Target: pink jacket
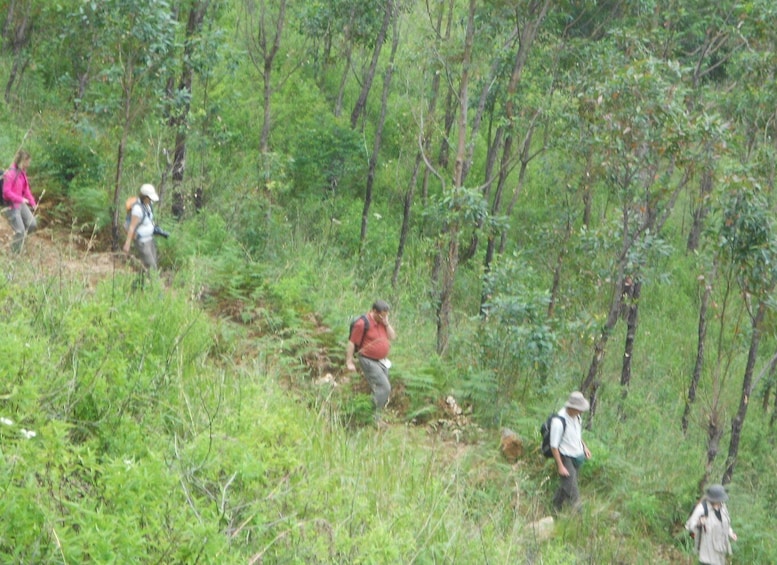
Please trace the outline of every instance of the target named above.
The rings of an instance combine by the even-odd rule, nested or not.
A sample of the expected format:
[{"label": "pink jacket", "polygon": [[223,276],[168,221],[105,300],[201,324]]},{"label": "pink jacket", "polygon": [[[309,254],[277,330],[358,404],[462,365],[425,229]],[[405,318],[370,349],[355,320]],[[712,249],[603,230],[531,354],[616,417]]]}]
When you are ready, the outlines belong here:
[{"label": "pink jacket", "polygon": [[10,168],[3,174],[3,198],[10,204],[13,209],[18,209],[26,198],[28,205],[32,208],[36,207],[36,202],[30,190],[29,183],[25,172],[14,168]]}]

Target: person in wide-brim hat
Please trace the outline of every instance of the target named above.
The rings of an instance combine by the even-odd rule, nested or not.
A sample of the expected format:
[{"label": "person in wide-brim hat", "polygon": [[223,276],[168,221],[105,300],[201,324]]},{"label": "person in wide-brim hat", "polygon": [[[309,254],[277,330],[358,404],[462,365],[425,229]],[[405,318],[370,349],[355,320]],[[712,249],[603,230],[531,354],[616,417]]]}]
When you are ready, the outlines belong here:
[{"label": "person in wide-brim hat", "polygon": [[732,553],[731,541],[736,541],[737,537],[731,526],[731,521],[728,509],[725,503],[729,497],[723,485],[714,484],[707,487],[701,501],[697,504],[687,522],[685,527],[694,534],[694,549],[698,554],[700,563],[708,565],[726,565],[728,556]]},{"label": "person in wide-brim hat", "polygon": [[550,446],[559,476],[559,485],[553,499],[554,510],[559,511],[568,504],[576,509],[579,505],[578,471],[584,462],[591,457],[591,453],[582,438],[582,421],[581,414],[588,411],[591,407],[588,401],[580,391],[574,391],[569,396],[564,406],[551,421],[550,438]]},{"label": "person in wide-brim hat", "polygon": [[565,408],[569,408],[581,412],[586,412],[590,409],[590,405],[588,401],[581,392],[575,391],[570,394],[568,399],[565,404]]}]

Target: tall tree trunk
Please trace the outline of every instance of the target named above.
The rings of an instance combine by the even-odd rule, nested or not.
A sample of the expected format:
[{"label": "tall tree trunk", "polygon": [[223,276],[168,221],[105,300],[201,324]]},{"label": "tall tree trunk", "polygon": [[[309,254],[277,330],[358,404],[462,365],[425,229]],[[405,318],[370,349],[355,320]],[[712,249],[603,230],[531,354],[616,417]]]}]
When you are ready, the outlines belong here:
[{"label": "tall tree trunk", "polygon": [[[493,186],[493,177],[496,161],[498,151],[501,147],[501,128],[497,128],[496,138],[490,143],[487,151],[484,175],[483,197],[486,202],[490,199],[491,189]],[[476,254],[479,244],[479,232],[482,228],[484,220],[480,219],[471,237],[469,246],[462,254],[462,262],[468,261]]]},{"label": "tall tree trunk", "polygon": [[423,158],[420,152],[416,156],[413,172],[405,194],[403,205],[403,213],[398,246],[391,282],[392,289],[396,289],[397,284],[402,263],[408,234],[409,234],[410,218],[415,188],[420,167]]},{"label": "tall tree trunk", "polygon": [[360,253],[362,252],[366,241],[369,211],[371,205],[376,166],[382,141],[382,134],[385,122],[388,100],[394,68],[395,57],[399,41],[399,35],[398,18],[394,17],[393,10],[393,0],[388,0],[386,8],[392,21],[393,37],[389,62],[384,75],[380,115],[376,130],[372,154],[369,161],[364,203],[362,215],[360,238]]},{"label": "tall tree trunk", "polygon": [[135,62],[131,56],[125,63],[121,82],[122,94],[122,108],[123,116],[122,130],[117,152],[116,175],[112,202],[113,206],[112,229],[112,251],[117,252],[120,248],[120,242],[119,221],[121,185],[123,173],[123,166],[126,150],[126,145],[128,140],[133,119],[133,102],[135,83],[133,71]]},{"label": "tall tree trunk", "polygon": [[259,145],[260,153],[264,154],[269,152],[269,138],[271,126],[271,100],[273,91],[272,78],[274,60],[280,47],[281,38],[285,23],[285,12],[288,0],[278,0],[278,11],[272,46],[267,45],[267,30],[265,26],[265,20],[266,2],[261,0],[261,27],[259,41],[263,62],[261,73],[263,80],[263,122]]},{"label": "tall tree trunk", "polygon": [[[588,372],[581,389],[585,393],[589,390],[593,391],[590,399],[591,405],[588,427],[592,426],[596,405],[596,392],[599,388],[598,375],[603,358],[606,350],[606,346],[619,317],[629,252],[637,241],[647,233],[659,234],[674,207],[677,197],[686,185],[691,175],[686,171],[673,192],[669,194],[661,209],[660,202],[656,201],[646,204],[639,214],[643,218],[638,228],[631,229],[630,207],[624,207],[622,214],[622,240],[620,253],[616,260],[617,270],[615,289],[604,326],[594,343],[594,352]],[[646,171],[645,178],[649,184],[655,176],[654,172]]]},{"label": "tall tree trunk", "polygon": [[719,450],[719,446],[724,430],[721,424],[719,410],[717,404],[715,404],[708,418],[707,425],[707,461],[705,467],[705,475],[703,479],[703,483],[707,483],[715,462]]},{"label": "tall tree trunk", "polygon": [[393,18],[394,6],[393,0],[384,0],[386,1],[383,21],[374,47],[371,61],[364,78],[359,96],[351,114],[350,124],[352,129],[356,129],[357,124],[359,119],[365,110],[368,96],[373,82],[382,48],[385,42],[389,27]]},{"label": "tall tree trunk", "polygon": [[[607,343],[616,325],[619,318],[623,283],[623,275],[619,273],[611,301],[609,311],[603,327],[599,335],[594,343],[594,352],[587,375],[581,386],[581,391],[585,394],[591,393],[592,398],[599,385],[598,380],[598,376],[599,368],[604,358]],[[592,409],[591,420],[594,414],[592,404],[591,411]]]},{"label": "tall tree trunk", "polygon": [[126,118],[117,150],[117,161],[113,200],[113,217],[111,235],[112,233],[111,247],[112,251],[117,252],[120,248],[119,214],[120,210],[120,193],[126,144],[129,134],[129,120]]},{"label": "tall tree trunk", "polygon": [[192,63],[196,44],[195,40],[202,30],[202,26],[209,4],[209,0],[198,0],[191,5],[187,20],[186,35],[184,46],[183,67],[178,87],[178,92],[183,94],[184,103],[171,120],[171,125],[175,130],[175,144],[173,152],[172,169],[172,214],[177,219],[182,218],[185,212],[185,198],[181,188],[185,177],[188,118],[190,110],[194,69]]},{"label": "tall tree trunk", "polygon": [[[440,167],[444,169],[448,167],[450,155],[450,136],[456,116],[456,107],[455,103],[456,99],[454,86],[448,83],[448,87],[445,102],[445,108],[443,128],[443,133],[440,144],[440,148],[438,156],[438,162]],[[427,195],[424,195],[424,203]]]},{"label": "tall tree trunk", "polygon": [[591,183],[591,177],[593,154],[593,150],[592,148],[587,151],[585,169],[581,183],[581,187],[583,207],[583,213],[582,224],[585,228],[589,228],[591,223],[593,197]]},{"label": "tall tree trunk", "polygon": [[552,319],[555,314],[555,308],[558,298],[558,293],[560,286],[561,274],[565,258],[568,250],[567,246],[572,234],[572,220],[568,214],[563,239],[559,246],[558,253],[554,269],[547,312],[547,318]]},{"label": "tall tree trunk", "polygon": [[339,87],[334,109],[334,117],[340,117],[342,113],[342,108],[345,89],[347,82],[347,77],[351,70],[353,45],[352,42],[347,40],[346,45],[345,62],[344,67],[340,81]]},{"label": "tall tree trunk", "polygon": [[742,393],[738,410],[731,423],[731,436],[725,470],[722,479],[722,484],[728,484],[732,478],[738,455],[740,440],[752,392],[753,375],[761,336],[761,327],[766,311],[767,305],[764,300],[760,300],[755,315],[752,319],[750,346],[743,380]]},{"label": "tall tree trunk", "polygon": [[[509,173],[512,166],[512,155],[514,139],[516,132],[516,107],[515,100],[517,89],[531,49],[537,34],[547,14],[551,1],[544,0],[540,2],[532,3],[529,18],[518,31],[519,38],[518,49],[515,55],[510,79],[506,87],[505,100],[505,124],[499,128],[504,130],[499,138],[503,138],[502,149],[498,179],[491,209],[492,216],[500,213],[502,197]],[[534,125],[539,112],[536,112],[527,129],[521,149],[525,157],[529,155]],[[514,199],[520,191],[524,180],[529,157],[522,161],[518,184]],[[495,247],[489,241],[486,257],[484,262],[486,270],[490,270]],[[501,239],[504,241],[504,232]]]},{"label": "tall tree trunk", "polygon": [[[392,279],[392,288],[396,288],[403,258],[410,226],[410,219],[417,179],[421,164],[431,148],[432,142],[432,125],[435,121],[436,111],[439,94],[441,74],[434,65],[431,69],[431,88],[426,119],[423,121],[421,145],[416,155],[415,163],[410,182],[406,191],[404,201],[402,222],[398,247]],[[445,37],[442,36],[442,22],[445,15],[445,4],[440,2],[435,23],[435,46],[438,50],[443,39],[447,40],[449,38],[451,22],[449,15]],[[423,169],[422,192],[425,202],[428,195],[428,186],[431,173],[429,166]],[[452,13],[453,7],[451,0],[450,10]]]},{"label": "tall tree trunk", "polygon": [[697,338],[697,353],[694,368],[689,386],[688,393],[681,422],[683,434],[687,433],[691,406],[695,402],[698,386],[701,379],[705,357],[705,346],[707,331],[707,313],[712,291],[712,283],[704,280],[704,290],[702,294],[699,311],[699,316]]},{"label": "tall tree trunk", "polygon": [[777,395],[776,393],[774,397],[775,399],[774,404],[772,409],[772,413],[769,422],[769,428],[772,429],[777,421]]},{"label": "tall tree trunk", "polygon": [[[530,125],[523,142],[520,159],[520,167],[517,181],[510,201],[505,212],[506,217],[511,217],[512,213],[520,195],[522,194],[526,179],[526,175],[529,162],[540,152],[531,153],[531,141],[533,137],[535,125],[535,120],[539,114],[539,111],[535,116]],[[502,230],[500,234],[500,242],[498,250],[500,254],[504,253],[506,242],[507,234],[506,230]],[[493,213],[498,214],[500,209],[495,209]],[[493,260],[492,256],[489,261]]]},{"label": "tall tree trunk", "polygon": [[[470,0],[467,21],[467,28],[464,49],[462,56],[462,69],[459,93],[458,128],[458,141],[452,188],[455,200],[456,195],[462,188],[462,181],[467,155],[467,127],[469,78],[474,34],[476,0]],[[453,289],[458,265],[459,253],[459,235],[460,227],[458,223],[458,218],[454,217],[449,226],[447,232],[448,241],[447,252],[443,258],[442,280],[439,305],[437,315],[438,326],[437,333],[437,353],[442,356],[447,349],[450,330],[450,319],[452,308]],[[451,210],[452,214],[457,214],[457,210]]]},{"label": "tall tree trunk", "polygon": [[709,206],[709,200],[713,190],[714,174],[713,170],[708,166],[702,173],[700,183],[698,200],[693,207],[693,222],[688,236],[687,245],[687,250],[692,252],[698,250],[700,243],[701,235],[704,225],[704,221],[708,212]]},{"label": "tall tree trunk", "polygon": [[638,322],[639,304],[639,300],[641,292],[641,280],[637,276],[632,282],[628,295],[627,309],[626,318],[627,328],[622,367],[621,378],[621,384],[623,391],[623,396],[626,396],[631,380],[631,373],[634,345]]},{"label": "tall tree trunk", "polygon": [[30,41],[32,30],[30,19],[32,6],[29,1],[23,3],[23,12],[18,22],[16,18],[16,1],[11,1],[8,7],[8,16],[5,25],[4,32],[13,54],[13,60],[10,74],[6,86],[4,97],[6,103],[10,102],[14,84],[20,81],[29,63],[29,57],[26,52],[26,47]]}]

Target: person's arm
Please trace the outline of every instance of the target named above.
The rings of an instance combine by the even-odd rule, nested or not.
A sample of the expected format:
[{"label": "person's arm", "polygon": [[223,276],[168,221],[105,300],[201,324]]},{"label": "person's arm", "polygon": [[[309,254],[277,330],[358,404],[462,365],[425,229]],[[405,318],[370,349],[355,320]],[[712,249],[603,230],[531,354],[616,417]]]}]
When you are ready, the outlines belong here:
[{"label": "person's arm", "polygon": [[694,510],[686,523],[686,529],[692,532],[698,528],[699,526],[703,525],[704,513],[703,504],[697,504]]},{"label": "person's arm", "polygon": [[551,447],[552,454],[557,466],[557,470],[559,475],[565,477],[569,477],[569,472],[563,464],[559,450],[555,447]]},{"label": "person's arm", "polygon": [[123,247],[124,252],[128,253],[130,250],[132,241],[134,238],[137,227],[142,219],[132,213],[129,227],[127,231],[127,237],[125,243]]},{"label": "person's arm", "polygon": [[346,368],[350,371],[356,371],[356,366],[355,368],[354,360],[355,346],[353,342],[349,339],[346,348]]},{"label": "person's arm", "polygon": [[29,181],[25,173],[24,178],[23,186],[22,191],[23,198],[30,207],[34,209],[37,205],[36,201],[32,193],[30,188]]},{"label": "person's arm", "polygon": [[[736,534],[731,526],[729,526],[728,537],[733,541],[737,541],[738,538]],[[727,506],[724,505],[725,510],[729,524],[730,524],[730,515],[729,515]]]},{"label": "person's arm", "polygon": [[559,475],[565,477],[569,476],[569,472],[564,465],[559,448],[562,439],[564,434],[564,425],[561,420],[561,417],[555,417],[551,419],[550,440],[550,447],[557,469]]},{"label": "person's arm", "polygon": [[388,318],[388,314],[387,314],[384,320],[387,333],[387,336],[390,341],[393,341],[396,337],[396,333],[394,329],[391,325]]}]

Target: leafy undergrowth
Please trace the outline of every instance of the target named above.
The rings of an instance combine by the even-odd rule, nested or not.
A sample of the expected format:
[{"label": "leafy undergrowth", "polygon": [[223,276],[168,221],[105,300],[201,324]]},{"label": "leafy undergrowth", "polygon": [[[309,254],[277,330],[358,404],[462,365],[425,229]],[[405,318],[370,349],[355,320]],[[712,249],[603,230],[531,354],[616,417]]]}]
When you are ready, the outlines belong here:
[{"label": "leafy undergrowth", "polygon": [[190,265],[160,285],[133,292],[133,272],[115,254],[86,252],[71,238],[50,227],[33,237],[23,259],[3,256],[1,362],[5,376],[0,393],[0,517],[0,561],[14,563],[587,563],[692,562],[671,528],[679,521],[674,497],[631,498],[619,488],[641,475],[592,437],[600,459],[583,469],[587,503],[581,515],[561,517],[549,542],[530,524],[546,516],[555,479],[530,439],[517,463],[507,463],[499,452],[498,432],[478,427],[453,399],[429,398],[422,411],[411,401],[407,383],[398,377],[385,429],[371,425],[371,405],[362,380],[343,373],[339,341],[318,315],[290,305],[248,273],[242,282],[205,285],[191,273],[207,272],[211,266]]}]

